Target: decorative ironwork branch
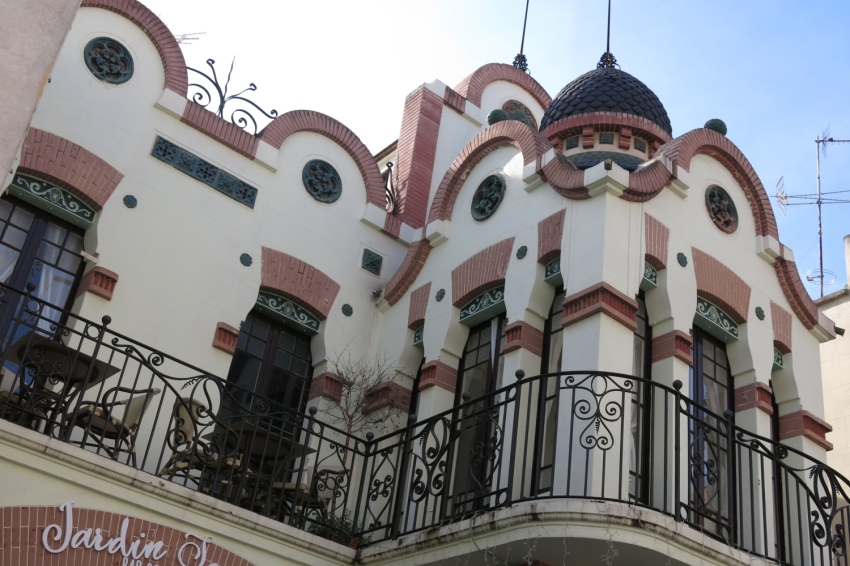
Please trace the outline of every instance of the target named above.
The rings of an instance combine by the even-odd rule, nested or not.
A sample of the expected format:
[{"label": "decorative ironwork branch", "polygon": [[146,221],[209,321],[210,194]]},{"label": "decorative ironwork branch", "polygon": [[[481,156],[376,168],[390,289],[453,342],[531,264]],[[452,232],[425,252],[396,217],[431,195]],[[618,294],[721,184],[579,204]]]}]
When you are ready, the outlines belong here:
[{"label": "decorative ironwork branch", "polygon": [[[250,105],[266,118],[273,119],[278,116],[278,112],[273,109],[267,112],[243,95],[243,93],[257,91],[255,83],[250,83],[248,87],[234,94],[228,94],[229,86],[235,61],[235,56],[229,70],[226,81],[222,88],[214,66],[216,61],[207,58],[206,62],[210,69],[211,75],[189,66],[187,69],[203,77],[209,84],[205,86],[199,83],[190,83],[188,87],[197,89],[190,97],[191,100],[200,105],[215,112],[220,117],[225,119],[225,108],[231,101],[238,101]],[[241,106],[232,110],[228,109],[230,122],[255,135],[260,131],[256,118],[247,110]],[[215,93],[215,100],[211,91]],[[253,130],[249,130],[249,123]]]},{"label": "decorative ironwork branch", "polygon": [[385,187],[386,203],[386,209],[387,213],[394,215],[398,212],[398,198],[393,182],[393,171],[392,169],[394,165],[391,161],[386,164],[387,168],[387,183]]}]

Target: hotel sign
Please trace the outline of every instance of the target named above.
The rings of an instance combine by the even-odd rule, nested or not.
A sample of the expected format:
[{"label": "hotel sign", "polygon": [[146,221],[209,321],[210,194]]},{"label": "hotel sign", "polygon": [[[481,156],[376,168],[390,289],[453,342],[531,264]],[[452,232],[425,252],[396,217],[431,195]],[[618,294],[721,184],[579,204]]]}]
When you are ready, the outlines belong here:
[{"label": "hotel sign", "polygon": [[75,508],[69,501],[57,507],[17,507],[0,509],[0,563],[4,566],[17,566],[25,564],[107,564],[111,566],[252,566],[248,561],[214,544],[212,537],[183,532],[144,520],[102,511]]}]

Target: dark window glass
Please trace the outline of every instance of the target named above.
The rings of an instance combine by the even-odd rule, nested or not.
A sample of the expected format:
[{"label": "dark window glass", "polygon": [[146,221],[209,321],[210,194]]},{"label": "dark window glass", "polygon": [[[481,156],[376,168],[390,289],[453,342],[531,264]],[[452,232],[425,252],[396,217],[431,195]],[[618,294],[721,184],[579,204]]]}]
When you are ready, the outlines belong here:
[{"label": "dark window glass", "polygon": [[721,524],[728,524],[730,513],[729,506],[727,470],[732,463],[726,449],[726,430],[718,418],[723,416],[725,411],[733,407],[733,384],[724,343],[698,328],[693,328],[692,365],[690,373],[690,396],[695,405],[691,408],[689,453],[690,483],[690,506],[695,515],[695,521],[703,525],[705,530],[717,536],[722,536]]},{"label": "dark window glass", "polygon": [[258,411],[258,397],[264,397],[274,402],[272,412],[283,410],[303,411],[309,386],[312,368],[310,352],[310,338],[257,313],[250,313],[241,328],[236,350],[228,376],[228,382],[239,387],[231,388],[231,394],[245,410]]},{"label": "dark window glass", "polygon": [[502,368],[501,349],[504,340],[505,324],[505,315],[500,315],[471,329],[459,368],[456,404],[462,403],[462,393],[469,392],[473,406],[464,413],[468,418],[462,419],[454,462],[453,508],[455,513],[463,514],[486,506],[488,501],[486,494],[490,494],[493,471],[490,449],[494,444],[491,437],[494,433],[492,412],[486,409],[494,401],[488,394],[496,390],[501,384],[501,372]]},{"label": "dark window glass", "polygon": [[[543,393],[540,397],[538,412],[539,420],[535,460],[538,470],[533,474],[534,494],[547,494],[552,488],[554,459],[557,430],[557,418],[559,402],[559,376],[551,376],[542,380],[540,386]],[[541,362],[541,374],[560,372],[562,367],[563,333],[562,319],[565,294],[560,287],[556,292],[544,330],[544,350]]]},{"label": "dark window glass", "polygon": [[34,331],[49,336],[56,335],[56,324],[63,322],[61,309],[68,309],[74,297],[84,266],[81,254],[83,247],[83,231],[21,201],[4,195],[0,200],[0,282],[19,290],[24,290],[28,282],[34,285],[33,295],[47,303],[39,313],[27,313],[20,317],[20,324],[13,324],[20,307],[19,302],[4,304],[0,314],[0,334],[4,340],[4,348]]},{"label": "dark window glass", "polygon": [[[631,499],[644,503],[648,502],[648,470],[651,441],[649,435],[649,422],[652,390],[648,384],[642,381],[635,381],[635,392],[631,395],[630,434],[631,432],[629,494]],[[651,352],[652,330],[649,324],[643,292],[638,295],[637,327],[634,336],[633,375],[649,380],[651,379]]]}]

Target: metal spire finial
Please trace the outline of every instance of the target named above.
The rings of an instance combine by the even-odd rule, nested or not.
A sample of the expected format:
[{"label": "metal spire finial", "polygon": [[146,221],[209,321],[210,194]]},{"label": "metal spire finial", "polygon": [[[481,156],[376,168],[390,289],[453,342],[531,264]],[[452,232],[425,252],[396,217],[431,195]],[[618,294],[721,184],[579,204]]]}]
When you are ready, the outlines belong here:
[{"label": "metal spire finial", "polygon": [[608,68],[619,68],[619,65],[610,50],[610,38],[611,16],[611,0],[608,0],[608,13],[607,32],[606,51],[602,56],[597,66],[597,69]]},{"label": "metal spire finial", "polygon": [[527,59],[523,52],[524,50],[524,43],[526,28],[528,11],[530,0],[527,0],[525,14],[521,44],[520,52],[516,56],[513,62],[513,66],[527,73],[528,73],[528,68]]}]

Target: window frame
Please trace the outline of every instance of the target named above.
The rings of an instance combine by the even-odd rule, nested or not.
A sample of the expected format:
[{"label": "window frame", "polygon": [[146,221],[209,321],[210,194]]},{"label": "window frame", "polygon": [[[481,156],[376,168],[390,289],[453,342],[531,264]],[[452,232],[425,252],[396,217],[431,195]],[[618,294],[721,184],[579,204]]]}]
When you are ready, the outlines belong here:
[{"label": "window frame", "polygon": [[[5,194],[0,199],[9,202],[15,209],[20,208],[31,214],[33,218],[29,228],[25,231],[25,239],[19,250],[19,254],[9,280],[5,285],[13,289],[23,292],[31,271],[36,261],[44,261],[37,257],[40,245],[44,242],[48,224],[54,224],[65,231],[78,235],[82,241],[80,252],[85,251],[85,240],[86,230],[72,224],[47,211],[17,197]],[[72,275],[73,280],[64,304],[52,305],[60,309],[60,316],[56,323],[61,327],[66,325],[71,308],[76,300],[80,284],[86,268],[86,259],[79,253],[80,262],[74,274],[60,267],[50,266]],[[7,336],[17,317],[18,303],[7,298],[0,308],[0,336],[4,342],[8,339],[15,340],[13,336]],[[5,235],[5,230],[0,229],[0,236]],[[60,249],[60,254],[65,251],[64,244]],[[48,304],[44,299],[39,299]]]}]

